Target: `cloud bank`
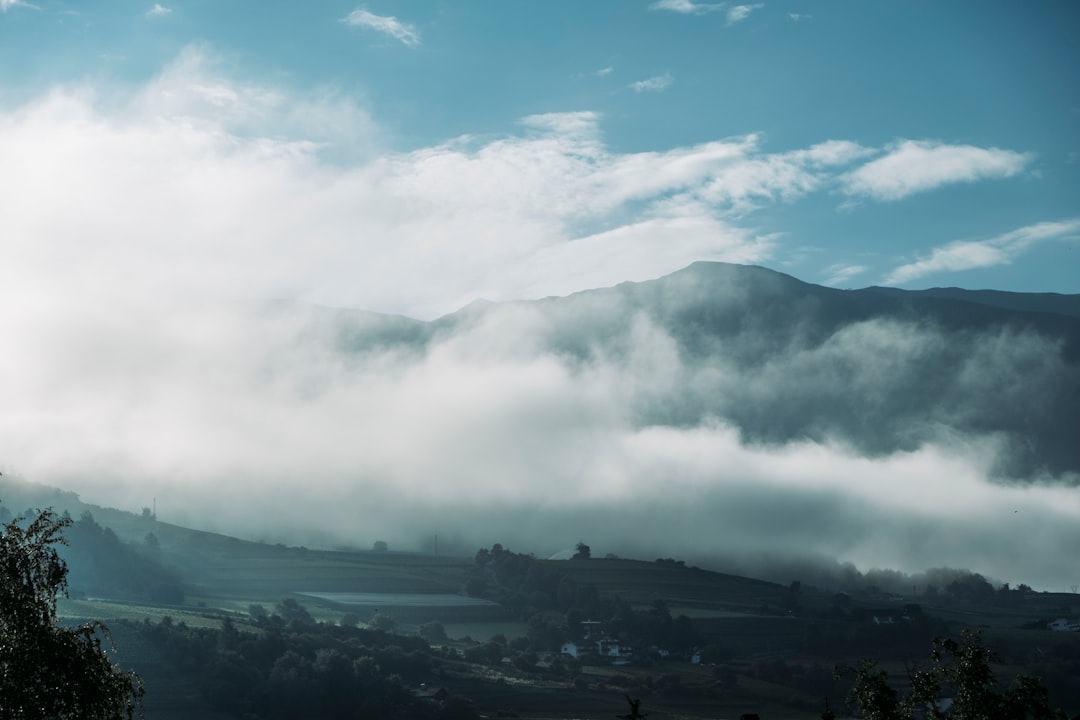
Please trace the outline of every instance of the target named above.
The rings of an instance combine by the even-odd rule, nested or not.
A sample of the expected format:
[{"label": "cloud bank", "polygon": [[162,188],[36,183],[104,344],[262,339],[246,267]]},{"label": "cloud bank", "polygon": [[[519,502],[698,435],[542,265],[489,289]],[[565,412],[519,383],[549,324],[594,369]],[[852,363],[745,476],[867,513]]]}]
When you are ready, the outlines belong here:
[{"label": "cloud bank", "polygon": [[[654,277],[702,259],[757,263],[775,257],[778,240],[747,222],[756,208],[834,187],[838,176],[877,152],[843,140],[772,154],[752,135],[651,152],[618,153],[605,144],[595,112],[541,114],[523,118],[519,134],[481,140],[467,136],[408,151],[387,150],[368,108],[326,90],[299,93],[237,82],[220,72],[207,52],[194,47],[130,97],[99,96],[89,87],[58,87],[0,114],[0,194],[7,208],[0,257],[0,326],[7,341],[0,357],[0,467],[78,491],[88,500],[139,509],[155,496],[163,519],[278,539],[310,538],[367,545],[378,537],[404,547],[432,533],[478,545],[501,541],[555,551],[584,537],[599,552],[658,554],[802,549],[857,562],[916,570],[930,565],[967,564],[1018,582],[1055,582],[1067,569],[1054,548],[1079,544],[1076,494],[1038,478],[1021,488],[987,483],[988,463],[1000,450],[999,438],[924,431],[905,450],[867,454],[823,432],[798,441],[752,441],[744,430],[757,408],[763,428],[790,414],[784,398],[819,403],[838,382],[871,398],[896,396],[880,380],[911,368],[903,360],[931,351],[943,340],[925,329],[861,326],[815,350],[787,350],[752,370],[734,360],[705,368],[686,360],[672,331],[645,317],[633,318],[620,345],[582,349],[542,312],[514,305],[412,341],[420,325],[312,308],[312,304],[366,308],[432,319],[479,299],[533,298]],[[973,388],[985,388],[999,345],[989,345],[967,377]],[[1030,350],[1033,366],[1055,356],[1036,339],[1003,347]],[[793,370],[811,374],[820,397],[792,390]],[[601,304],[569,319],[585,326],[610,316]],[[862,347],[846,373],[837,370],[841,352]],[[709,412],[693,409],[698,396],[721,398]]]},{"label": "cloud bank", "polygon": [[[588,326],[607,322],[602,304],[570,310],[557,325],[537,306],[503,306],[468,317],[427,344],[359,342],[379,319],[287,305],[246,311],[105,317],[87,313],[36,337],[39,346],[4,359],[6,409],[0,431],[23,473],[77,490],[87,499],[138,509],[155,497],[162,519],[277,541],[368,546],[378,538],[405,549],[434,534],[468,548],[500,541],[540,553],[554,552],[584,537],[596,550],[626,555],[739,556],[806,554],[910,571],[943,565],[968,566],[1002,579],[1057,586],[1071,571],[1071,559],[1054,549],[1080,541],[1080,501],[1074,487],[1044,482],[1015,486],[987,483],[991,461],[1007,449],[994,437],[951,433],[932,415],[908,450],[869,455],[841,441],[750,442],[745,431],[758,419],[766,429],[811,407],[866,397],[886,410],[904,394],[904,379],[947,342],[944,334],[912,326],[873,322],[853,326],[818,347],[776,352],[765,366],[743,365],[736,356],[702,366],[681,356],[676,339],[650,319],[639,315],[615,344],[591,346],[583,357],[566,351]],[[1039,404],[1040,364],[1054,355],[1036,339],[1011,338],[969,356],[963,372],[971,384],[941,398],[941,410],[980,412],[967,401],[989,391],[1013,395],[1017,409]],[[1030,375],[1014,387],[999,384],[1015,362],[1004,350],[1026,354]],[[702,413],[695,399],[712,397],[717,404]]]}]

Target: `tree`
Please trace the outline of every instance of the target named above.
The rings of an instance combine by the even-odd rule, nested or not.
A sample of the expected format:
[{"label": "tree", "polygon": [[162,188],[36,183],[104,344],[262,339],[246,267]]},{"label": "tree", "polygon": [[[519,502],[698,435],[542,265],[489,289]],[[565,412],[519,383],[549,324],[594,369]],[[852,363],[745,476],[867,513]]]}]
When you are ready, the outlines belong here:
[{"label": "tree", "polygon": [[586,560],[591,558],[591,548],[583,542],[578,542],[576,545],[576,552],[571,558],[575,560]]},{"label": "tree", "polygon": [[960,642],[950,639],[936,638],[931,655],[931,665],[926,669],[909,670],[910,693],[903,697],[890,685],[887,673],[868,660],[858,670],[840,669],[837,674],[854,674],[854,681],[849,700],[858,707],[866,720],[909,720],[915,717],[925,717],[931,720],[982,720],[988,718],[1004,720],[1064,720],[1065,716],[1060,710],[1051,711],[1048,701],[1047,692],[1037,678],[1023,675],[1017,676],[1012,687],[1002,687],[995,679],[989,664],[995,659],[994,653],[983,646],[980,632],[964,631]]},{"label": "tree", "polygon": [[445,628],[441,622],[435,621],[430,621],[419,626],[419,636],[430,643],[445,643],[449,641]]},{"label": "tree", "polygon": [[285,622],[295,628],[311,627],[316,621],[306,608],[293,598],[284,598],[276,605],[276,614],[280,616]]},{"label": "tree", "polygon": [[103,644],[109,637],[107,628],[98,621],[69,628],[58,625],[57,596],[67,592],[67,567],[53,546],[65,543],[61,533],[72,522],[47,509],[28,522],[15,519],[3,525],[0,531],[0,717],[7,719],[54,718],[60,720],[80,718],[132,718],[143,691],[141,680],[133,673],[125,673],[112,663]]},{"label": "tree", "polygon": [[392,617],[388,614],[376,611],[367,623],[370,627],[387,632],[395,632],[396,624]]}]

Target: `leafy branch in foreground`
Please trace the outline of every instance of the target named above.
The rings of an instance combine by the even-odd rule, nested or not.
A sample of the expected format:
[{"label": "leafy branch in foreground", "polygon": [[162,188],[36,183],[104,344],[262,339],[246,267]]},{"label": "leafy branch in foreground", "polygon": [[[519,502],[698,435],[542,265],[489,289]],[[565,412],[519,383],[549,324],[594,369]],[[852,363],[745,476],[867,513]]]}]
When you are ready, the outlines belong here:
[{"label": "leafy branch in foreground", "polygon": [[942,638],[935,639],[929,668],[923,669],[915,668],[908,671],[910,691],[902,696],[890,683],[888,674],[871,661],[866,661],[858,669],[838,668],[837,675],[853,676],[853,684],[848,703],[857,707],[866,720],[911,720],[915,718],[938,720],[1065,720],[1065,713],[1050,708],[1046,689],[1037,678],[1024,675],[1017,676],[1012,687],[1002,687],[994,677],[990,664],[995,658],[994,653],[983,646],[980,632],[964,631],[960,642]]},{"label": "leafy branch in foreground", "polygon": [[125,673],[111,662],[103,645],[109,638],[107,629],[100,621],[69,628],[58,625],[57,597],[67,591],[67,567],[53,546],[65,543],[62,532],[72,522],[47,509],[23,527],[18,518],[0,527],[0,718],[15,720],[35,718],[54,718],[61,720],[80,718],[105,719],[132,718],[143,692],[141,680],[133,673]]}]

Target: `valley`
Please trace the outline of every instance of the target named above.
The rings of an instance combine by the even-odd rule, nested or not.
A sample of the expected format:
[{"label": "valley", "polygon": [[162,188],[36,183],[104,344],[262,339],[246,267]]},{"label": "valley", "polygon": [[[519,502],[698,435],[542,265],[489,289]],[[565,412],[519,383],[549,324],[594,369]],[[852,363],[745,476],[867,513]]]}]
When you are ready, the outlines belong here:
[{"label": "valley", "polygon": [[[243,644],[274,636],[309,647],[354,647],[348,633],[366,633],[363,643],[390,668],[399,663],[401,683],[419,698],[429,686],[465,699],[481,716],[537,718],[607,717],[625,711],[625,695],[635,697],[654,717],[693,718],[737,717],[747,711],[763,717],[796,720],[819,718],[827,698],[833,710],[843,709],[847,686],[833,678],[833,667],[872,657],[894,671],[925,655],[931,638],[975,627],[1002,657],[1001,673],[1040,671],[1059,704],[1078,702],[1071,681],[1080,658],[1080,633],[1054,633],[1045,628],[1047,619],[1080,614],[1080,595],[994,588],[969,594],[958,587],[930,598],[925,592],[906,597],[866,588],[850,593],[792,583],[787,585],[704,570],[667,557],[650,561],[613,558],[539,560],[498,546],[470,558],[385,550],[325,550],[258,543],[159,522],[153,517],[81,504],[72,495],[21,483],[6,483],[4,495],[32,505],[53,500],[57,510],[111,519],[121,540],[138,546],[150,532],[159,540],[154,552],[183,578],[183,601],[168,603],[85,595],[76,583],[58,608],[65,622],[99,618],[110,626],[118,663],[137,670],[147,684],[144,705],[147,718],[232,717],[220,693],[241,693],[242,681],[219,678],[213,692],[203,669],[186,661],[177,643],[222,643],[230,634]],[[690,633],[685,649],[669,649],[649,638],[653,621],[674,642],[680,626]],[[546,597],[543,588],[551,581],[561,598]],[[477,592],[477,578],[487,578],[485,590]],[[624,649],[613,655],[607,652],[621,640]],[[533,587],[525,600],[518,588]],[[492,558],[503,560],[491,573]]]}]

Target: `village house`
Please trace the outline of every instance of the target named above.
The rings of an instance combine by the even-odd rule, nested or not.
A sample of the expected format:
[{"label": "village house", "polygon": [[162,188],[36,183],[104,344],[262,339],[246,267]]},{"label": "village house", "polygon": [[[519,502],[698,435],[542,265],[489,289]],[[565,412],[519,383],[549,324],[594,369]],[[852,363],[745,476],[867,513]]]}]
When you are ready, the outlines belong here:
[{"label": "village house", "polygon": [[632,653],[632,648],[620,644],[618,640],[611,638],[602,638],[596,641],[597,652],[600,656],[614,659],[613,664],[620,665],[629,663]]}]

